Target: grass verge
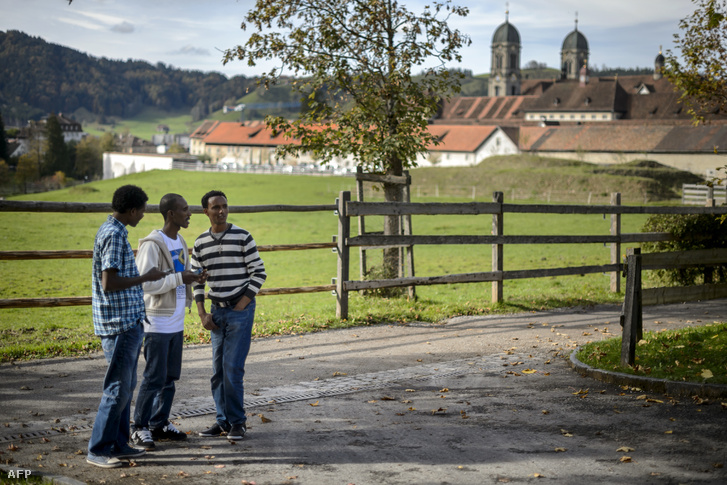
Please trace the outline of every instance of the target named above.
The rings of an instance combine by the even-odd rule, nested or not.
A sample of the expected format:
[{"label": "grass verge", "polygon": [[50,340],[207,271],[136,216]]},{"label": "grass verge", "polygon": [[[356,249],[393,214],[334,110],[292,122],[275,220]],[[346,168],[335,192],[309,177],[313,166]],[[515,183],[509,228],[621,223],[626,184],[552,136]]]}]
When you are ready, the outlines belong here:
[{"label": "grass verge", "polygon": [[699,383],[727,384],[727,323],[719,323],[696,327],[689,327],[677,330],[654,332],[646,332],[636,348],[636,362],[634,366],[620,366],[621,338],[615,338],[584,345],[577,354],[577,358],[582,362],[595,368],[640,376]]}]

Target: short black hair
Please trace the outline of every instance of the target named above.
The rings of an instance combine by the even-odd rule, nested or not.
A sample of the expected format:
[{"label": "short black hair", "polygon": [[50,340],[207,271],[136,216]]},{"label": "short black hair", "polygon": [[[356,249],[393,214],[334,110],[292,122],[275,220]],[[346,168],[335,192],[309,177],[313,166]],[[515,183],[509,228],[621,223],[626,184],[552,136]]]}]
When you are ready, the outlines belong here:
[{"label": "short black hair", "polygon": [[144,190],[137,186],[133,185],[125,185],[118,188],[114,193],[112,201],[112,207],[113,211],[122,214],[126,213],[133,209],[139,209],[143,208],[148,200],[148,197]]},{"label": "short black hair", "polygon": [[168,193],[161,198],[159,205],[159,210],[162,215],[164,220],[166,221],[167,215],[170,210],[175,210],[177,207],[178,201],[184,199],[181,195],[173,193]]},{"label": "short black hair", "polygon": [[227,199],[226,195],[221,191],[217,190],[212,190],[207,193],[202,197],[201,202],[202,206],[204,209],[208,208],[208,202],[210,198],[218,196],[221,196]]}]

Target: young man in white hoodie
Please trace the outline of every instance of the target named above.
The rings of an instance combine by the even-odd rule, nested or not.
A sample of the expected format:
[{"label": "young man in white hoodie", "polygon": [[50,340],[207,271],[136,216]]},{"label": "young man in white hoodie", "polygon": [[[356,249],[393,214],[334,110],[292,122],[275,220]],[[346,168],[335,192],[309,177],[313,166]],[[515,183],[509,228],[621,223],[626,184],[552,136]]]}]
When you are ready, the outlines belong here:
[{"label": "young man in white hoodie", "polygon": [[184,197],[171,193],[162,197],[158,207],[164,219],[163,229],[152,231],[149,236],[140,240],[136,263],[142,272],[154,267],[168,273],[163,279],[143,284],[144,298],[147,318],[144,322],[144,345],[143,350],[146,363],[142,382],[137,395],[131,440],[134,445],[150,450],[155,448],[154,440],[183,440],[187,438],[186,434],[180,431],[169,421],[169,417],[175,392],[175,382],[179,379],[181,372],[185,307],[191,309],[192,299],[191,283],[205,283],[206,273],[197,274],[189,269],[189,251],[184,238],[178,233],[182,227],[187,228],[191,217],[191,211]]}]

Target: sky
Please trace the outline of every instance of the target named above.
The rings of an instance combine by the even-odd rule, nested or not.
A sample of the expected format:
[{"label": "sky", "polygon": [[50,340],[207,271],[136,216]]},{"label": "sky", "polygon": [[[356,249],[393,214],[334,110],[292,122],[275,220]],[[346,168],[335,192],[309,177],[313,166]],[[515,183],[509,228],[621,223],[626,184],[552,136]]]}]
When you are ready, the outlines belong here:
[{"label": "sky", "polygon": [[[189,70],[216,71],[228,76],[241,75],[252,77],[270,68],[271,64],[250,67],[238,60],[222,65],[223,51],[245,42],[251,32],[241,30],[240,25],[245,13],[254,6],[255,0],[75,0],[69,5],[67,0],[0,0],[0,31],[17,30],[53,43],[72,48],[92,56],[118,60],[135,59]],[[521,67],[533,60],[558,68],[560,61],[560,50],[564,39],[574,28],[577,15],[579,29],[588,39],[590,50],[590,65],[598,67],[652,67],[661,45],[665,53],[674,47],[674,34],[679,32],[679,21],[693,13],[694,5],[690,0],[513,0],[509,1],[455,0],[455,4],[470,7],[468,17],[453,19],[449,24],[471,38],[472,44],[461,51],[463,63],[452,65],[479,74],[490,72],[490,46],[494,30],[504,22],[508,8],[510,21],[519,31],[522,45]],[[432,0],[399,0],[413,12],[420,12]]]}]

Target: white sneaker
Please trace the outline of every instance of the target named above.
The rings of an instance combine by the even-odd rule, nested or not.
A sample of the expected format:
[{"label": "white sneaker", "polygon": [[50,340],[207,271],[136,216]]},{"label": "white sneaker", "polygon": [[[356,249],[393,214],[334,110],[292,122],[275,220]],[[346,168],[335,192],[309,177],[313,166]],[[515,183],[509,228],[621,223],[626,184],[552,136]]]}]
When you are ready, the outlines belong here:
[{"label": "white sneaker", "polygon": [[134,430],[130,438],[130,440],[133,444],[146,450],[152,450],[156,447],[151,433],[147,428],[139,428],[141,429]]}]

